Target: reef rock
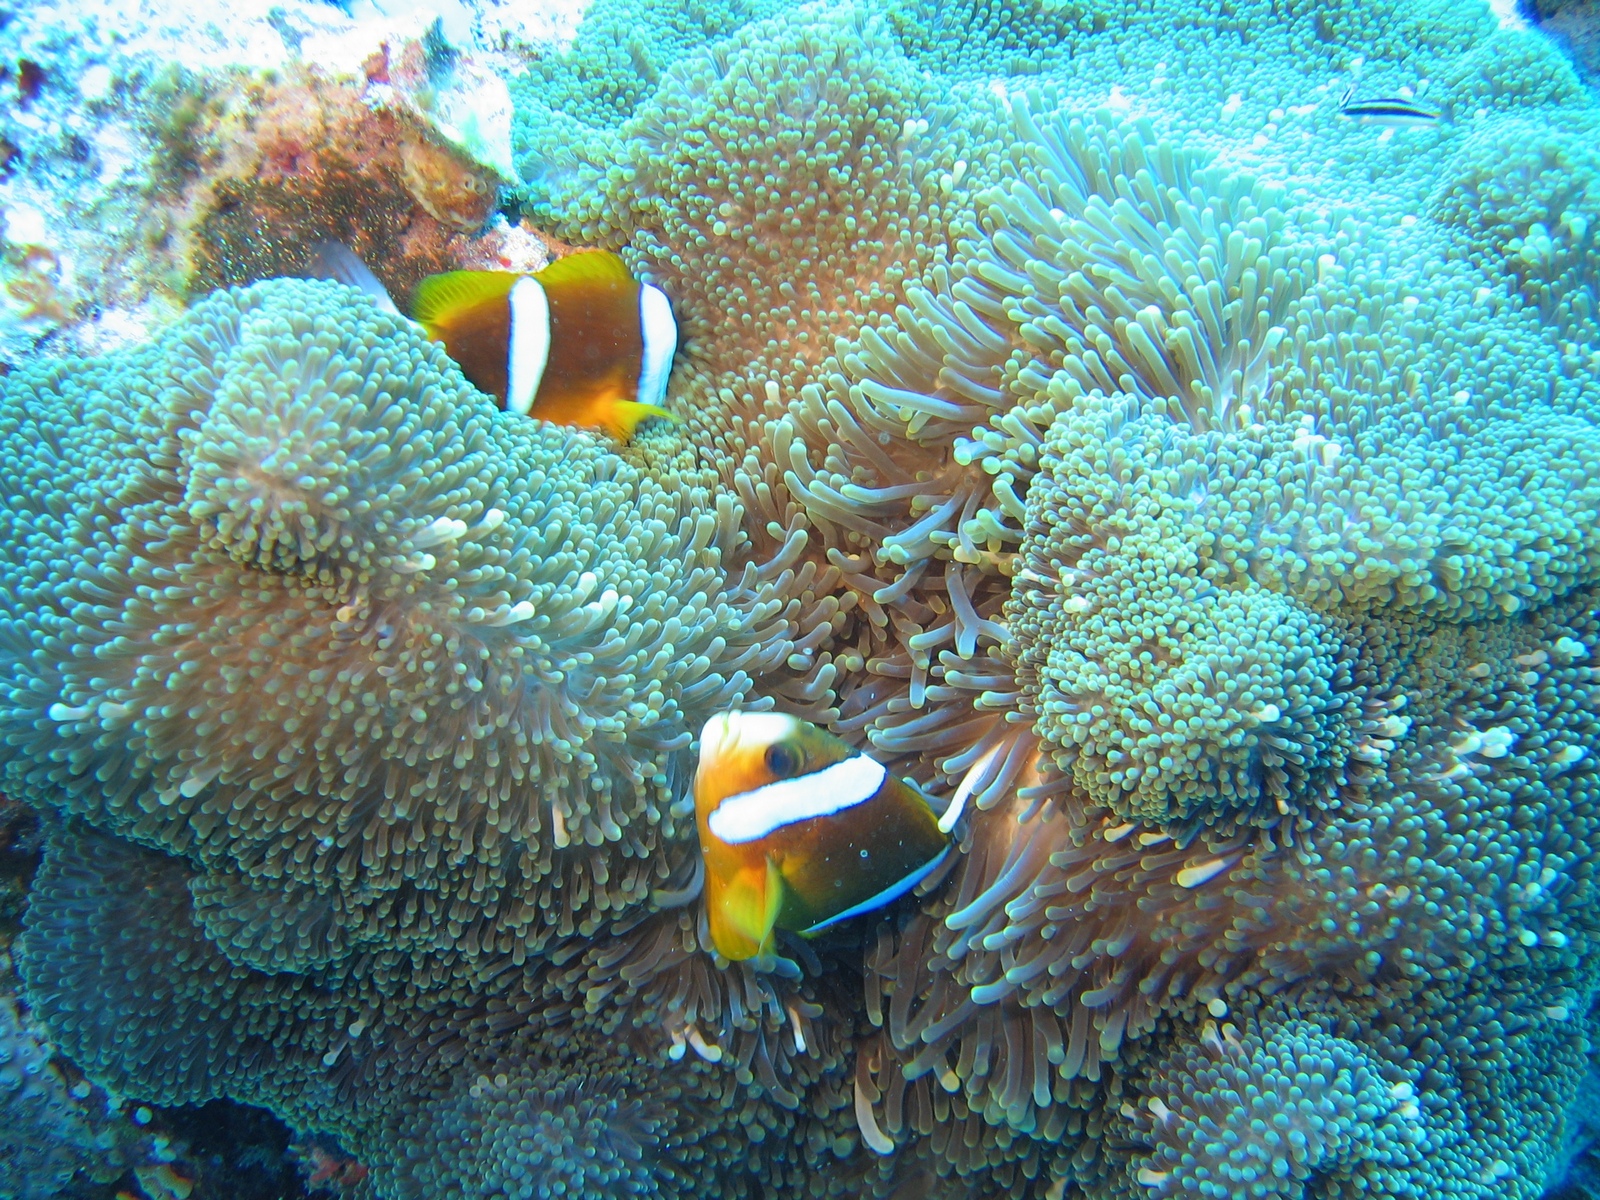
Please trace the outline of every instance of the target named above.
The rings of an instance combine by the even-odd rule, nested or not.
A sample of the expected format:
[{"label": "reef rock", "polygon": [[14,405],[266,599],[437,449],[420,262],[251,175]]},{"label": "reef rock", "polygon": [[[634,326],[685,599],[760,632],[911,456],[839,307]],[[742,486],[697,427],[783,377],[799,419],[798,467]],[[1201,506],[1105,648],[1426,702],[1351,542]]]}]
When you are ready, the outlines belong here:
[{"label": "reef rock", "polygon": [[505,76],[544,43],[568,37],[576,16],[552,5],[518,19],[494,5],[445,5],[441,14],[399,5],[340,7],[310,2],[233,4],[224,21],[199,0],[84,6],[71,0],[44,0],[7,16],[0,33],[0,361],[15,362],[34,348],[103,350],[137,342],[170,321],[187,301],[223,284],[304,272],[317,240],[338,239],[353,245],[402,296],[426,273],[467,265],[543,266],[542,247],[532,259],[498,214],[503,189],[511,183],[511,102]]}]

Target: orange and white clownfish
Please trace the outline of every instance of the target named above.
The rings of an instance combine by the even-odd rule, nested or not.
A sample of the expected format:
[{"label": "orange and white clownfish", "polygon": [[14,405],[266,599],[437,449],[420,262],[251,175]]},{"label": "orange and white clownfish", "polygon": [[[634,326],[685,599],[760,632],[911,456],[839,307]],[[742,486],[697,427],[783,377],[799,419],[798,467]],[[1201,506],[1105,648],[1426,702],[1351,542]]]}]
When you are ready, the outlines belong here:
[{"label": "orange and white clownfish", "polygon": [[910,783],[890,776],[883,765],[816,726],[783,714],[729,712],[713,716],[704,727],[694,789],[697,824],[705,866],[705,896],[710,933],[716,949],[730,961],[770,956],[775,927],[808,935],[887,904],[914,888],[943,862],[951,846],[924,794]]},{"label": "orange and white clownfish", "polygon": [[[463,270],[426,277],[416,288],[411,316],[431,338],[441,343],[467,379],[511,412],[567,425],[602,429],[626,443],[640,421],[650,416],[674,419],[662,406],[677,342],[677,329],[669,300],[659,288],[635,280],[620,257],[605,250],[579,250],[532,274],[507,271]],[[390,311],[397,311],[386,290],[351,250],[327,242],[315,252],[312,273],[357,287]]]}]

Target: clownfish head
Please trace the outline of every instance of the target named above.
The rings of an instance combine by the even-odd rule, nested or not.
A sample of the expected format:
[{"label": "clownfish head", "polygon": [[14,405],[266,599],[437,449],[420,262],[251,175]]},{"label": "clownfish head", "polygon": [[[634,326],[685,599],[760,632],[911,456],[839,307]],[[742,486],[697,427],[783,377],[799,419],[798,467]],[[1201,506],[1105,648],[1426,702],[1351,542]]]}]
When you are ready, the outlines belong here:
[{"label": "clownfish head", "polygon": [[702,730],[700,757],[695,782],[697,809],[704,803],[711,809],[723,798],[755,790],[761,786],[806,774],[841,757],[837,750],[817,739],[815,727],[786,714],[726,712],[712,716]]}]

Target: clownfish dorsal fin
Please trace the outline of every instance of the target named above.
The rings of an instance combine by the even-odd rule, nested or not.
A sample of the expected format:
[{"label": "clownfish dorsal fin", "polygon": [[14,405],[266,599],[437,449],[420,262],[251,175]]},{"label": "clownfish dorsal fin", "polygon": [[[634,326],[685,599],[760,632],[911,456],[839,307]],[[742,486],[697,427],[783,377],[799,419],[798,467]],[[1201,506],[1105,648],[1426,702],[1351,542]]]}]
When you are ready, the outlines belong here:
[{"label": "clownfish dorsal fin", "polygon": [[546,287],[573,284],[609,282],[614,283],[634,283],[634,278],[623,260],[616,253],[601,249],[582,249],[555,260],[535,274],[535,278]]},{"label": "clownfish dorsal fin", "polygon": [[437,325],[454,313],[488,299],[508,296],[517,282],[526,276],[518,272],[498,271],[461,270],[428,277],[418,285],[413,299],[412,318],[427,327]]}]

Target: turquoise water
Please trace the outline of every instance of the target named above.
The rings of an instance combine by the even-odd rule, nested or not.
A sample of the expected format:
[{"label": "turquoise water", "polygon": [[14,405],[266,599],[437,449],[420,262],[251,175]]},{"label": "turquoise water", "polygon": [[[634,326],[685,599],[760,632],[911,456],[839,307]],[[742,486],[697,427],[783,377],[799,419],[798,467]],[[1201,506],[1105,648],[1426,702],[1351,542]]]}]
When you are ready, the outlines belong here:
[{"label": "turquoise water", "polygon": [[[129,1197],[1043,1197],[1585,1197],[1597,1190],[1600,885],[1600,12],[1586,2],[1497,10],[1469,0],[1345,3],[640,3],[600,0],[584,11],[502,6],[57,4],[0,12],[0,877],[0,1195]],[[533,272],[575,248],[607,249],[671,300],[678,345],[664,407],[632,437],[503,410],[466,353],[405,317],[421,279],[457,269]],[[871,867],[898,855],[916,795],[954,847],[910,893],[834,925],[822,895],[897,891]],[[707,720],[722,712],[790,714],[811,759],[700,745]],[[783,776],[784,817],[720,855],[705,811]],[[808,778],[858,753],[911,784],[889,816]],[[377,278],[366,292],[315,276],[323,243],[346,245]],[[759,951],[720,934],[744,889],[770,898]],[[583,326],[597,342],[628,326],[626,307]]]}]

